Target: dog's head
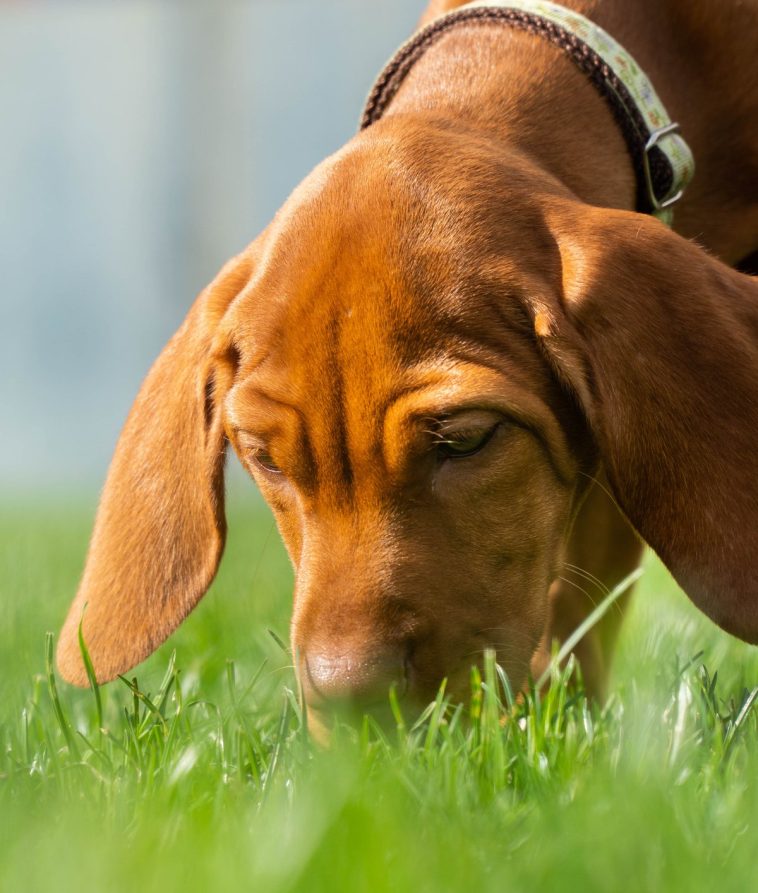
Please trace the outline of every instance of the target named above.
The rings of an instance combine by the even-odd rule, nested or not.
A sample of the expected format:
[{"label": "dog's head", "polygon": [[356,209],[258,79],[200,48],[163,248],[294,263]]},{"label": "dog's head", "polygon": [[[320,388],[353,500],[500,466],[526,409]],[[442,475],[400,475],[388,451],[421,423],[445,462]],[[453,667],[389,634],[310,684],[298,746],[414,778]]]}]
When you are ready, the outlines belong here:
[{"label": "dog's head", "polygon": [[296,570],[292,641],[308,703],[314,709],[345,697],[368,703],[394,682],[419,699],[430,698],[444,676],[455,692],[484,648],[493,646],[515,682],[521,682],[548,620],[547,592],[558,570],[568,525],[600,460],[621,506],[702,608],[728,629],[752,639],[758,631],[749,557],[755,484],[740,458],[750,446],[741,394],[750,394],[750,345],[736,295],[755,301],[755,283],[732,272],[650,218],[583,206],[524,159],[444,124],[387,117],[317,169],[294,194],[265,233],[204,291],[150,373],[125,426],[106,483],[81,587],[62,632],[58,657],[65,678],[85,682],[76,636],[85,602],[84,632],[98,677],[105,681],[145,658],[180,623],[209,587],[224,544],[222,462],[228,440],[272,506]]}]

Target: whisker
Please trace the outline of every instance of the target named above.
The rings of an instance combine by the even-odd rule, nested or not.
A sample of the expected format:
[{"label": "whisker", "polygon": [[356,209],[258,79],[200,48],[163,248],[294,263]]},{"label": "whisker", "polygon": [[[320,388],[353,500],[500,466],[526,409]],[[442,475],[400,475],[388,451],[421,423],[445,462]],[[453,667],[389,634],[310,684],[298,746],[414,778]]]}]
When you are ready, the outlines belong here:
[{"label": "whisker", "polygon": [[596,476],[588,474],[580,470],[579,474],[585,477],[597,485],[602,491],[611,501],[621,514],[623,515],[624,513],[613,494]]},{"label": "whisker", "polygon": [[[584,594],[592,604],[594,608],[597,608],[598,603],[590,594],[587,590],[580,586],[575,582],[565,577],[560,576],[557,578],[574,587]],[[617,611],[620,617],[623,617],[623,611],[618,602],[614,601],[610,609]],[[610,593],[608,592],[603,593],[603,599]]]},{"label": "whisker", "polygon": [[564,567],[569,570],[581,576],[589,582],[593,583],[607,595],[611,590],[597,577],[587,570],[568,562],[564,562]]},{"label": "whisker", "polygon": [[577,583],[563,576],[559,576],[558,579],[572,586],[586,596],[588,600],[592,603],[593,607],[596,608],[598,603],[588,591]]}]

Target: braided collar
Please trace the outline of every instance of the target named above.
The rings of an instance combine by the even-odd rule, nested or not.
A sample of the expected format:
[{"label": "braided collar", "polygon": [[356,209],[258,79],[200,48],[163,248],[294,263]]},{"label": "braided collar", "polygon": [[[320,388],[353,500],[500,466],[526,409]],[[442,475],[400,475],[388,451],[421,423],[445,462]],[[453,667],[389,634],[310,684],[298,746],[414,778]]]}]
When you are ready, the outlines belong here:
[{"label": "braided collar", "polygon": [[412,36],[396,53],[379,76],[368,98],[361,122],[361,129],[367,128],[382,116],[414,64],[434,42],[458,24],[495,22],[540,35],[561,48],[588,77],[609,105],[624,136],[637,178],[637,210],[654,215],[670,226],[673,215],[673,207],[683,194],[694,173],[694,159],[688,146],[679,133],[679,125],[672,121],[649,80],[629,53],[604,30],[580,14],[547,0],[476,0],[436,19]]}]

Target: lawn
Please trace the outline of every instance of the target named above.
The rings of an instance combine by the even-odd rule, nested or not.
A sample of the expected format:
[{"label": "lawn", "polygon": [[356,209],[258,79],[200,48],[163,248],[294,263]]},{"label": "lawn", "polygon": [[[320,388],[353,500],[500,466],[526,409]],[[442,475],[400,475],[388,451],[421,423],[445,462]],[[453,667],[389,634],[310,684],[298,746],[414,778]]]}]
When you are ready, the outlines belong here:
[{"label": "lawn", "polygon": [[720,632],[694,610],[656,562],[649,559],[620,643],[611,699],[602,711],[556,677],[548,695],[511,706],[494,667],[489,665],[470,707],[456,713],[441,700],[417,728],[408,719],[387,737],[368,724],[354,732],[344,729],[331,752],[315,751],[303,733],[289,657],[279,641],[287,638],[291,572],[270,515],[249,486],[241,485],[230,507],[230,540],[219,578],[196,612],[159,652],[135,672],[137,683],[116,682],[95,695],[57,683],[57,695],[46,670],[46,631],[57,631],[81,570],[95,499],[6,503],[0,518],[0,817],[0,889],[11,891],[179,891],[244,889],[266,891],[598,891],[747,890],[756,888],[758,836],[758,704],[750,708],[758,678],[758,652]]}]

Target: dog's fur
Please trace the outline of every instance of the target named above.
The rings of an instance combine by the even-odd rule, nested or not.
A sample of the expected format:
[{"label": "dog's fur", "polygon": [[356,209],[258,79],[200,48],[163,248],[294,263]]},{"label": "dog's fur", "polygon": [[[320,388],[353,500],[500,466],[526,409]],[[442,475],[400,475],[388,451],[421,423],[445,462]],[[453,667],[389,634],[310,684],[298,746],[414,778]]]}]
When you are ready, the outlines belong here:
[{"label": "dog's fur", "polygon": [[[108,680],[145,658],[172,632],[204,594],[214,575],[224,544],[223,465],[227,439],[271,503],[296,570],[292,640],[312,717],[333,698],[348,697],[367,704],[396,678],[418,699],[429,698],[445,675],[456,693],[481,650],[492,646],[517,685],[539,664],[552,637],[564,638],[592,608],[593,577],[610,587],[637,565],[642,545],[630,525],[654,548],[695,603],[725,630],[758,642],[758,281],[730,268],[758,248],[758,7],[735,0],[575,0],[566,3],[604,26],[639,60],[696,154],[697,176],[676,212],[675,231],[634,211],[635,179],[622,137],[605,103],[570,60],[540,38],[494,24],[462,26],[440,39],[415,66],[383,119],[318,167],[295,192],[266,231],[205,290],[151,371],[126,422],[105,486],[81,586],[61,634],[57,662],[66,680],[87,683],[76,640],[80,618],[99,680]],[[577,649],[589,685],[600,694],[618,621],[611,613]],[[476,437],[494,428],[490,443],[469,458],[445,458],[441,441]],[[423,21],[461,3],[436,0]]]}]

